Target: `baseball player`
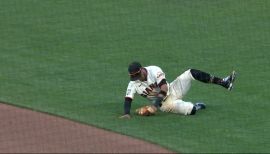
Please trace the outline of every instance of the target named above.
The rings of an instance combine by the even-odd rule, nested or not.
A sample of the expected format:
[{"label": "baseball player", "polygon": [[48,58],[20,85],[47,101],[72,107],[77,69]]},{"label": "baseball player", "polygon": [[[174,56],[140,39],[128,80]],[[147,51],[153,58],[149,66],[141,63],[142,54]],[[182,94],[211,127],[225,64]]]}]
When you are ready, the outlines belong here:
[{"label": "baseball player", "polygon": [[130,81],[127,88],[124,104],[124,114],[119,118],[131,118],[130,114],[131,104],[134,97],[136,93],[146,98],[152,102],[152,105],[145,106],[140,108],[136,110],[136,113],[140,115],[145,116],[153,115],[158,109],[164,112],[170,112],[185,115],[194,115],[198,110],[207,108],[204,103],[193,103],[181,100],[187,93],[190,88],[192,80],[197,80],[206,83],[210,83],[219,85],[231,91],[233,87],[233,83],[235,79],[236,74],[234,70],[229,76],[224,78],[220,78],[199,70],[193,69],[189,69],[176,78],[172,83],[168,83],[166,79],[165,74],[160,67],[156,66],[150,66],[144,67],[138,62],[132,62],[128,67],[129,77],[130,75]]}]

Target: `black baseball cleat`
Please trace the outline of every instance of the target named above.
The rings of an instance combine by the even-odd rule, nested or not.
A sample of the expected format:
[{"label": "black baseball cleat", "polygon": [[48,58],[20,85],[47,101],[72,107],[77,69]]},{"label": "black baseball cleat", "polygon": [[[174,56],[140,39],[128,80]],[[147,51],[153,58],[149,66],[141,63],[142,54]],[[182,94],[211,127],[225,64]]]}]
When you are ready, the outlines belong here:
[{"label": "black baseball cleat", "polygon": [[205,109],[206,109],[206,105],[203,103],[199,102],[194,105],[196,109],[196,110]]},{"label": "black baseball cleat", "polygon": [[236,72],[234,71],[232,71],[231,75],[227,76],[228,77],[223,78],[223,82],[225,83],[225,88],[226,88],[230,91],[231,91],[233,87],[233,83],[235,80],[236,76]]}]

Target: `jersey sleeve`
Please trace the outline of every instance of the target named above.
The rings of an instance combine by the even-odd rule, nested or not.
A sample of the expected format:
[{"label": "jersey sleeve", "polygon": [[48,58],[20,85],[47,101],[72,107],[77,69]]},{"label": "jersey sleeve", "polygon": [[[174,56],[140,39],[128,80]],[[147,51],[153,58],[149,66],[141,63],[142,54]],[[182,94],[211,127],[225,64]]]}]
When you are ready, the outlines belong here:
[{"label": "jersey sleeve", "polygon": [[126,92],[126,93],[125,97],[128,98],[129,98],[133,99],[136,92],[135,84],[133,82],[129,82]]},{"label": "jersey sleeve", "polygon": [[153,73],[154,73],[156,80],[157,84],[158,84],[164,79],[166,79],[165,74],[162,70],[161,68],[157,67],[156,67]]}]

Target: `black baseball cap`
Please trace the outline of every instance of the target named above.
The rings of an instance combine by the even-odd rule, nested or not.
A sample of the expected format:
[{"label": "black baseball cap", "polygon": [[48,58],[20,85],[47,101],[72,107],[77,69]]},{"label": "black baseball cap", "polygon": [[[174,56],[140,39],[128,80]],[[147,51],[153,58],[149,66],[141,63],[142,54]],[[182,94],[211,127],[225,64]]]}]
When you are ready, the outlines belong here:
[{"label": "black baseball cap", "polygon": [[141,64],[138,62],[133,62],[129,64],[128,69],[129,74],[131,82],[132,81],[134,81],[139,79],[140,77],[141,68],[142,68]]}]

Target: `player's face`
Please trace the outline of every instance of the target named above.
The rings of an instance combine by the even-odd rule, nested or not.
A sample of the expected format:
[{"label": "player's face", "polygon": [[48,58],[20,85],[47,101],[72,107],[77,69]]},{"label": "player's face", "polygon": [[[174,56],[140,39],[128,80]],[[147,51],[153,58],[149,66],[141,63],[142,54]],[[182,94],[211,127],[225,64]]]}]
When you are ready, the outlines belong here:
[{"label": "player's face", "polygon": [[145,70],[143,68],[140,73],[140,77],[139,80],[142,81],[146,81],[146,79],[147,75]]}]

